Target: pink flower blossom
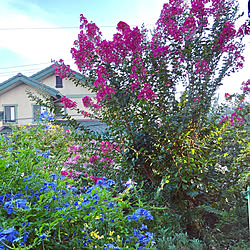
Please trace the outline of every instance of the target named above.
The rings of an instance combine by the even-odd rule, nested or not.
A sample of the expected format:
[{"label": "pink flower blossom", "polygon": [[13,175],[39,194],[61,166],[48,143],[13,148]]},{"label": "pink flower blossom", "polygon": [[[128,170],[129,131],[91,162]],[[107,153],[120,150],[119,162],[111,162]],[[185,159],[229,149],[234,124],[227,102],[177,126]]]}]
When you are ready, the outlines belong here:
[{"label": "pink flower blossom", "polygon": [[216,43],[216,48],[220,50],[223,49],[224,45],[234,38],[236,31],[234,27],[234,23],[231,21],[227,21],[224,25],[224,27],[222,31],[219,35],[219,37]]},{"label": "pink flower blossom", "polygon": [[68,148],[67,149],[68,152],[77,152],[81,149],[84,148],[80,145],[74,145],[72,146],[71,146]]},{"label": "pink flower blossom", "polygon": [[98,91],[96,96],[97,98],[97,103],[102,103],[102,102],[105,98],[108,99],[110,98],[111,94],[115,94],[116,92],[111,88],[107,85],[103,85]]},{"label": "pink flower blossom", "polygon": [[87,107],[92,106],[93,102],[91,97],[87,96],[86,96],[82,98],[82,100],[84,107]]},{"label": "pink flower blossom", "polygon": [[204,60],[200,61],[197,61],[196,66],[196,72],[197,74],[198,72],[200,77],[206,75],[204,74],[209,74],[211,70],[206,61]]},{"label": "pink flower blossom", "polygon": [[242,24],[238,30],[237,35],[238,37],[242,37],[246,35],[250,35],[250,26],[247,22],[243,24],[243,26]]},{"label": "pink flower blossom", "polygon": [[95,155],[89,158],[90,163],[94,164],[96,161],[100,156],[99,155]]},{"label": "pink flower blossom", "polygon": [[67,79],[71,76],[75,74],[75,71],[71,70],[69,65],[65,65],[64,61],[61,58],[59,61],[59,65],[57,64],[55,64],[52,66],[55,70],[55,75],[57,75],[61,78],[63,79]]},{"label": "pink flower blossom", "polygon": [[139,88],[139,83],[140,82],[136,81],[132,83],[131,87],[132,91],[134,91]]},{"label": "pink flower blossom", "polygon": [[222,115],[223,119],[218,123],[220,124],[225,122],[230,119],[228,118],[227,114],[225,117],[223,116]]},{"label": "pink flower blossom", "polygon": [[124,33],[129,30],[130,30],[130,26],[126,23],[122,21],[120,21],[117,25],[117,30],[122,32],[123,33]]},{"label": "pink flower blossom", "polygon": [[250,91],[250,86],[249,88],[250,84],[250,79],[248,79],[247,82],[245,82],[243,81],[241,85],[241,90],[243,90],[244,95],[245,93],[249,93]]},{"label": "pink flower blossom", "polygon": [[84,117],[85,118],[89,116],[89,113],[84,111],[85,110],[81,111],[81,113]]},{"label": "pink flower blossom", "polygon": [[209,9],[205,8],[205,4],[209,1],[207,0],[191,0],[191,8],[190,12],[196,17],[201,20],[203,20],[203,21],[205,25],[204,26],[208,25],[207,24],[207,20],[208,10]]},{"label": "pink flower blossom", "polygon": [[197,101],[200,102],[200,97],[195,97],[194,100],[195,103]]},{"label": "pink flower blossom", "polygon": [[232,96],[228,93],[225,93],[225,99],[232,100],[232,97],[229,96]]},{"label": "pink flower blossom", "polygon": [[105,85],[106,81],[105,79],[100,76],[98,76],[98,77],[94,82],[94,86],[98,88],[99,88],[104,85]]},{"label": "pink flower blossom", "polygon": [[156,94],[152,91],[151,86],[150,84],[145,84],[144,86],[138,95],[138,100],[141,100],[143,97],[145,100],[152,101],[155,97],[156,99]]},{"label": "pink flower blossom", "polygon": [[62,104],[63,104],[65,108],[70,108],[68,109],[75,108],[77,107],[77,103],[75,102],[74,102],[65,96],[61,97]]},{"label": "pink flower blossom", "polygon": [[153,58],[154,56],[155,58],[161,56],[166,56],[169,51],[169,47],[167,46],[162,46],[164,47],[157,48],[152,50],[153,54]]},{"label": "pink flower blossom", "polygon": [[244,108],[242,107],[237,107],[236,110],[240,110]]},{"label": "pink flower blossom", "polygon": [[64,134],[66,138],[70,133],[69,129],[66,129],[65,131],[64,129]]}]

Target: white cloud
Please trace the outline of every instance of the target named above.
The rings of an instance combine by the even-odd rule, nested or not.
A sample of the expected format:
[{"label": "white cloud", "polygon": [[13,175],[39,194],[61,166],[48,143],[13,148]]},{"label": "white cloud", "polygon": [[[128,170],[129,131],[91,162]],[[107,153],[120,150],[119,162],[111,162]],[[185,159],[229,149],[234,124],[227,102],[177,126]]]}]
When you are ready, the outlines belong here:
[{"label": "white cloud", "polygon": [[[27,59],[31,63],[36,63],[50,61],[50,59],[54,59],[67,58],[71,57],[70,52],[73,42],[77,37],[78,29],[40,29],[43,28],[55,28],[57,27],[53,24],[40,17],[41,16],[45,17],[50,15],[42,10],[37,6],[33,4],[26,6],[31,14],[33,10],[33,15],[29,16],[18,9],[15,9],[8,4],[2,4],[1,1],[0,12],[0,47],[5,48]],[[33,28],[31,29],[11,29],[13,28]],[[9,1],[8,3],[13,3],[13,1]]]}]

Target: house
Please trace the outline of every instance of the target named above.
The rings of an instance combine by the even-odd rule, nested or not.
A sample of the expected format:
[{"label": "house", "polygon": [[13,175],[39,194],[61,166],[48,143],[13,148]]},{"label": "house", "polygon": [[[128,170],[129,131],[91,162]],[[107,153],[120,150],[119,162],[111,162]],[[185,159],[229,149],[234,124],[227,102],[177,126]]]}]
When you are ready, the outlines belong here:
[{"label": "house", "polygon": [[[95,120],[91,120],[78,113],[75,111],[65,108],[60,100],[62,96],[65,96],[73,101],[77,102],[77,107],[81,110],[87,110],[83,107],[82,98],[86,96],[94,97],[96,94],[81,86],[77,86],[70,80],[63,79],[55,75],[55,70],[52,65],[28,77],[20,73],[13,77],[1,83],[0,84],[0,131],[9,127],[9,124],[21,125],[30,124],[36,124],[40,113],[47,108],[37,104],[28,98],[27,91],[39,96],[44,93],[52,97],[55,106],[60,106],[63,112],[67,113],[80,122],[87,124],[93,124],[97,128],[100,124]],[[85,81],[80,73],[75,73],[74,78]],[[60,119],[62,115],[58,113],[56,116]]]}]

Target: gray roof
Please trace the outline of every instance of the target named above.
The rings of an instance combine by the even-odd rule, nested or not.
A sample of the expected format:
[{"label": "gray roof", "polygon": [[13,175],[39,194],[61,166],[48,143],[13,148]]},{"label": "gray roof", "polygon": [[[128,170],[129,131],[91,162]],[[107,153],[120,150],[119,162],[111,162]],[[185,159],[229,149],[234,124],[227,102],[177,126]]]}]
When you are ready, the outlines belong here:
[{"label": "gray roof", "polygon": [[59,91],[44,84],[36,80],[26,76],[20,73],[17,74],[17,75],[1,83],[0,84],[0,91],[4,90],[14,85],[22,82],[28,84],[28,85],[36,88],[46,92],[47,93],[53,96],[61,95]]}]

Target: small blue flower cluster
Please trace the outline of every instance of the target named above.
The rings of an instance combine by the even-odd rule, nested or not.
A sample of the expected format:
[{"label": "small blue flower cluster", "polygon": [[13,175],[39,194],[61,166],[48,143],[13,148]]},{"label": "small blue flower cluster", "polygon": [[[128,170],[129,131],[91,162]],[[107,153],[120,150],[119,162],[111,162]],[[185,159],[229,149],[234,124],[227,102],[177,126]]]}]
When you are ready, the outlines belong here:
[{"label": "small blue flower cluster", "polygon": [[108,244],[104,244],[104,250],[109,250],[110,249],[114,250],[121,249],[120,247],[117,247],[110,243]]},{"label": "small blue flower cluster", "polygon": [[134,221],[138,221],[139,218],[151,220],[153,220],[153,216],[151,215],[150,211],[147,210],[142,208],[140,208],[136,210],[132,215],[133,216],[128,216],[127,219],[131,221],[136,220]]},{"label": "small blue flower cluster", "polygon": [[[93,229],[97,224],[100,229],[100,242],[103,237],[107,238],[109,232],[102,231],[102,225],[114,225],[119,217],[127,220],[121,213],[117,218],[109,215],[120,211],[119,204],[108,199],[111,194],[107,193],[109,188],[116,183],[112,180],[107,180],[104,176],[103,180],[99,180],[95,185],[83,189],[78,189],[72,185],[62,177],[55,174],[50,174],[50,179],[46,179],[40,175],[33,174],[23,178],[22,185],[22,189],[19,188],[17,193],[6,194],[0,196],[0,209],[6,210],[6,218],[13,218],[27,212],[32,214],[31,220],[21,221],[22,227],[20,233],[22,237],[18,237],[19,232],[13,227],[0,232],[0,246],[6,247],[6,244],[15,242],[23,247],[28,246],[36,236],[45,245],[45,238],[47,239],[55,237],[54,243],[57,244],[57,230],[55,236],[53,232],[39,232],[33,228],[40,223],[33,218],[42,216],[47,219],[53,217],[52,221],[62,219],[63,223],[58,225],[62,230],[68,226],[72,227],[69,234],[62,238],[63,242],[69,242],[75,234],[79,237],[77,243],[79,247],[90,246],[94,248],[94,245],[98,244],[97,236],[90,235],[94,232]],[[153,241],[150,233],[146,233],[147,226],[143,224],[139,230],[135,229],[133,236],[132,231],[128,241],[123,237],[123,243],[132,245],[136,241],[142,248]],[[145,219],[154,219],[148,210],[140,208],[135,211],[132,215],[126,218],[131,221],[134,220],[138,221],[138,218]],[[104,245],[104,249],[121,249],[113,242],[106,241]],[[84,218],[79,225],[75,224],[78,218]],[[78,226],[85,223],[89,225],[82,228]],[[128,226],[132,229],[134,226]],[[96,221],[92,224],[92,220]],[[9,224],[11,226],[16,224]]]},{"label": "small blue flower cluster", "polygon": [[25,210],[29,210],[31,208],[28,206],[26,206],[27,200],[25,199],[15,199],[17,200],[13,200],[6,202],[5,203],[3,207],[7,212],[8,214],[15,213],[14,208],[19,209],[17,208],[21,208]]},{"label": "small blue flower cluster", "polygon": [[48,111],[46,110],[42,112],[39,117],[39,122],[49,121],[53,121],[54,119],[53,115],[48,113]]},{"label": "small blue flower cluster", "polygon": [[7,247],[5,246],[9,247],[2,241],[9,241],[7,242],[11,243],[17,242],[22,239],[22,237],[17,237],[16,235],[20,234],[18,233],[20,232],[16,231],[14,227],[13,227],[0,231],[0,249],[5,249],[4,246]]},{"label": "small blue flower cluster", "polygon": [[36,152],[37,152],[37,156],[43,156],[44,158],[48,158],[50,155],[50,150],[44,151],[46,152],[41,152],[41,151],[37,149]]}]

